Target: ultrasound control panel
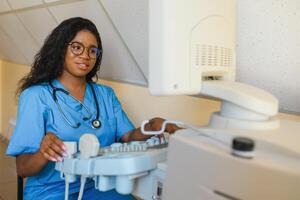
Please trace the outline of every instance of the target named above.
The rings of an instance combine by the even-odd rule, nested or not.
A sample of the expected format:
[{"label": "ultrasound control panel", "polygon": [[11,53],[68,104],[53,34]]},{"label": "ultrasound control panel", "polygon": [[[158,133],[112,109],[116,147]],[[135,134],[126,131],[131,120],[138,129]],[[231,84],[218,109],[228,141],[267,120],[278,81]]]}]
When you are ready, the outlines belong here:
[{"label": "ultrasound control panel", "polygon": [[78,153],[72,158],[66,158],[61,162],[57,162],[55,168],[57,170],[61,172],[61,178],[64,178],[68,177],[68,180],[75,181],[81,176],[84,176],[88,178],[92,178],[95,182],[95,188],[101,191],[107,191],[113,189],[122,194],[128,194],[132,193],[136,179],[149,175],[151,171],[157,168],[157,164],[161,162],[165,162],[167,157],[167,149],[168,141],[169,140],[155,136],[145,141],[138,141],[127,143],[114,143],[108,147],[100,148],[98,155],[87,159],[81,159]]},{"label": "ultrasound control panel", "polygon": [[159,138],[158,136],[154,136],[149,139],[145,141],[135,141],[127,143],[114,143],[111,145],[107,147],[101,148],[99,151],[99,155],[103,155],[107,153],[111,153],[138,152],[144,152],[148,150],[149,149],[162,148],[167,147],[168,143],[167,139],[163,138]]}]

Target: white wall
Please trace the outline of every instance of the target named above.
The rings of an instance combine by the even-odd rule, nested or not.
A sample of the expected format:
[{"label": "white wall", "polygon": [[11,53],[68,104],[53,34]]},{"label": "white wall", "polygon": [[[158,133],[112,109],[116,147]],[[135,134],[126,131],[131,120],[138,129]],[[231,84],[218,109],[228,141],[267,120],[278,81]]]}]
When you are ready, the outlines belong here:
[{"label": "white wall", "polygon": [[128,84],[115,82],[111,81],[100,81],[100,83],[111,86],[115,91],[123,106],[130,118],[136,126],[139,126],[144,119],[148,119],[154,117],[159,116],[167,119],[180,120],[196,125],[206,125],[209,121],[210,114],[215,111],[219,110],[219,102],[205,99],[188,96],[157,97],[151,96],[147,88],[132,85]]},{"label": "white wall", "polygon": [[294,112],[300,113],[300,58],[299,54],[300,50],[300,0],[262,0],[258,1],[248,0],[237,0],[237,76],[239,80],[264,89],[272,93],[279,99],[281,111]]},{"label": "white wall", "polygon": [[[179,120],[196,125],[207,125],[211,113],[219,110],[220,103],[216,101],[199,98],[188,96],[157,97],[151,96],[149,93],[147,88],[124,83],[100,80],[100,83],[111,86],[122,103],[124,109],[132,121],[137,126],[139,126],[143,120],[158,116],[163,117],[168,119]],[[7,131],[9,130],[9,125],[8,123],[10,119],[16,117],[17,107],[17,103],[15,98],[15,94],[18,82],[23,76],[29,72],[30,68],[29,66],[3,61],[0,60],[0,83],[0,109],[2,106],[2,112],[0,112],[0,124],[2,124],[2,128],[0,129],[0,133],[7,135]],[[292,115],[280,113],[278,117],[291,120],[300,121],[300,115]]]},{"label": "white wall", "polygon": [[[187,96],[167,97],[155,97],[151,96],[146,88],[129,84],[101,80],[100,82],[110,86],[114,89],[128,115],[135,125],[139,126],[143,120],[158,116],[170,119],[182,120],[197,125],[203,125],[208,123],[210,113],[219,109],[219,103],[215,101],[192,97]],[[29,72],[30,68],[29,66],[3,61],[0,60],[0,64],[2,63],[2,67],[0,66],[0,70],[2,69],[2,73],[0,85],[1,90],[0,95],[4,94],[0,100],[0,109],[2,105],[2,112],[0,112],[0,123],[2,123],[2,128],[0,132],[7,134],[6,132],[9,128],[9,119],[16,117],[17,107],[17,102],[15,96],[18,82],[23,76]]]},{"label": "white wall", "polygon": [[0,60],[0,106],[1,110],[0,115],[0,124],[2,124],[0,131],[4,136],[5,137],[7,137],[8,133],[8,131],[11,131],[9,124],[9,120],[14,118],[16,117],[17,107],[17,102],[16,95],[15,97],[18,82],[25,74],[29,72],[30,68],[30,66],[17,64]]}]

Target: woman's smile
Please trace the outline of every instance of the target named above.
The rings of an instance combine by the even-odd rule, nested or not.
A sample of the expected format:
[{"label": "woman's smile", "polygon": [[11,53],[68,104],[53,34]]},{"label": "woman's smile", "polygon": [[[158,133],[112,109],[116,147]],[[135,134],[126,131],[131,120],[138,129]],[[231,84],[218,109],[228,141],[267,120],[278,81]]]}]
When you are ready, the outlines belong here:
[{"label": "woman's smile", "polygon": [[88,70],[90,67],[91,66],[87,63],[83,62],[75,62],[75,63],[79,69],[84,70]]}]

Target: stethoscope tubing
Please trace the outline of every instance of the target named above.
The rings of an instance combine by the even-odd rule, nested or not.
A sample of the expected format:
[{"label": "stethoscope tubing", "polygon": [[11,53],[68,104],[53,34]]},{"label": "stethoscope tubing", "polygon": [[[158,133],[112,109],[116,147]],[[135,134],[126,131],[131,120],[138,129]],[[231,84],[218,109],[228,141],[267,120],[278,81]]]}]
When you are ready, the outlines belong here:
[{"label": "stethoscope tubing", "polygon": [[[88,118],[89,120],[92,116],[92,114],[86,106],[86,105],[76,98],[74,96],[70,95],[70,93],[64,89],[55,87],[53,86],[52,82],[49,82],[50,87],[51,85],[52,91],[52,95],[53,99],[59,110],[64,120],[73,128],[77,128],[81,125],[78,121],[75,126],[67,117],[63,111],[58,101],[56,93],[57,92],[59,91],[64,93],[69,96],[76,101],[80,103],[83,108],[85,109],[88,114],[87,120]],[[101,125],[101,123],[99,119],[99,107],[96,95],[92,84],[88,82],[88,83],[91,88],[93,96],[96,106],[96,117],[93,121],[92,119],[92,127],[95,128],[99,128]]]}]

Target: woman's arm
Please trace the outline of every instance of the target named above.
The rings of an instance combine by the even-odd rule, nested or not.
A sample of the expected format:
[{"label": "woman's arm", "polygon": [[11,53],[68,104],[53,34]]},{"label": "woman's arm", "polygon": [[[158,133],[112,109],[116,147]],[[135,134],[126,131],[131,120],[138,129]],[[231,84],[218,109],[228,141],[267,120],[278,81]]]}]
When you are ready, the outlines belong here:
[{"label": "woman's arm", "polygon": [[[154,135],[146,135],[142,134],[141,129],[140,127],[130,131],[123,136],[122,139],[123,142],[138,141],[146,140],[153,136]],[[152,118],[144,127],[146,131],[158,131],[160,130],[162,125],[165,120],[161,118]],[[167,124],[166,127],[165,131],[171,134],[175,132],[176,130],[181,129],[181,128],[174,124]]]},{"label": "woman's arm", "polygon": [[39,150],[38,152],[31,154],[22,154],[17,156],[16,158],[16,162],[17,172],[18,176],[25,177],[32,176],[36,174],[41,171],[44,166],[48,163],[48,160],[46,159],[45,158]]},{"label": "woman's arm", "polygon": [[57,138],[54,134],[49,132],[45,136],[42,141],[40,148],[36,153],[28,154],[21,154],[16,157],[17,174],[22,177],[26,177],[35,175],[40,172],[43,168],[48,162],[49,161],[61,161],[63,156],[66,156],[66,150],[65,146],[62,141]]}]

